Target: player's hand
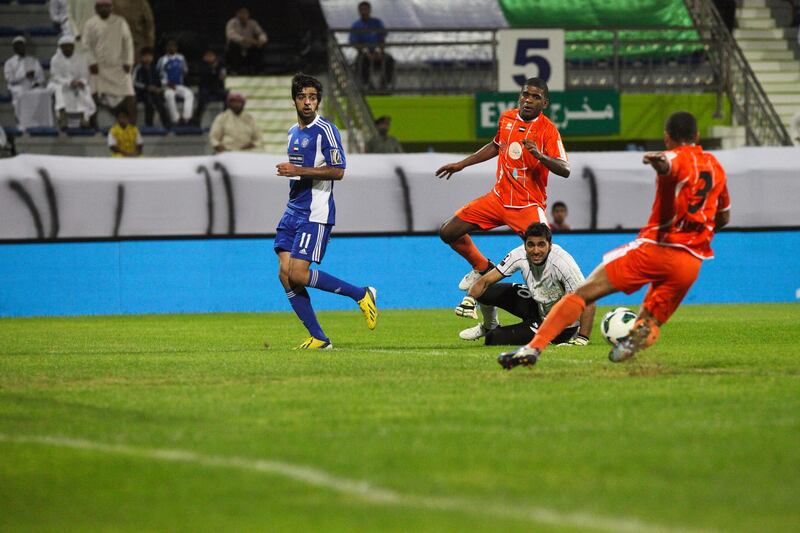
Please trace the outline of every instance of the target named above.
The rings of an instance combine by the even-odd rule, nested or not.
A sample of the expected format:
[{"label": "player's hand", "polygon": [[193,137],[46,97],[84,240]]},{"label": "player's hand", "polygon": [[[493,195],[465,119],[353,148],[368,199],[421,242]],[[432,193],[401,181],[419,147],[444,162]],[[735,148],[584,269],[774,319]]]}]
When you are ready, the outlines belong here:
[{"label": "player's hand", "polygon": [[537,159],[540,159],[543,155],[535,142],[529,139],[522,139],[522,143],[526,150]]},{"label": "player's hand", "polygon": [[558,346],[587,346],[589,343],[589,338],[579,334],[578,335],[566,342],[558,344]]},{"label": "player's hand", "polygon": [[462,170],[463,166],[458,163],[453,163],[442,166],[435,173],[436,178],[443,178],[449,180],[452,175],[453,174]]},{"label": "player's hand", "polygon": [[666,162],[666,157],[665,153],[661,151],[655,152],[646,152],[643,156],[643,164],[652,164],[655,162]]},{"label": "player's hand", "polygon": [[465,296],[462,301],[455,309],[455,314],[462,317],[476,319],[478,318],[477,311],[477,302],[473,297],[469,296]]},{"label": "player's hand", "polygon": [[277,171],[277,175],[281,176],[290,177],[295,177],[300,175],[299,168],[295,165],[288,162],[284,162],[276,165]]}]

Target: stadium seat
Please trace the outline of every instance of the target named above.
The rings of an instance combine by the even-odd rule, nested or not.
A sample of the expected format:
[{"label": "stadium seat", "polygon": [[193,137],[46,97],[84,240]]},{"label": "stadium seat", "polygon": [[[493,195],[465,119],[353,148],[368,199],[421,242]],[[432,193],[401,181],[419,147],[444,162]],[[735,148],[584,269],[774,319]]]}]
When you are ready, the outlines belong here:
[{"label": "stadium seat", "polygon": [[67,135],[71,137],[89,137],[93,136],[97,134],[97,130],[93,128],[83,128],[77,127],[79,128],[67,128],[64,130]]},{"label": "stadium seat", "polygon": [[53,26],[37,26],[35,27],[30,27],[26,29],[26,33],[32,36],[56,36],[60,33],[58,29]]},{"label": "stadium seat", "polygon": [[59,133],[58,129],[54,127],[34,127],[26,129],[26,133],[33,137],[58,137]]},{"label": "stadium seat", "polygon": [[0,103],[7,103],[11,102],[12,98],[10,93],[7,91],[0,91]]},{"label": "stadium seat", "polygon": [[21,5],[42,5],[46,4],[48,0],[17,0],[17,3]]},{"label": "stadium seat", "polygon": [[4,130],[8,138],[9,137],[19,137],[22,135],[22,131],[18,128],[14,127],[8,127],[4,128]]},{"label": "stadium seat", "polygon": [[146,136],[165,136],[168,134],[168,130],[162,127],[148,126],[144,126],[139,128],[141,135]]},{"label": "stadium seat", "polygon": [[40,62],[42,69],[48,71],[50,68],[50,59],[41,59]]},{"label": "stadium seat", "polygon": [[13,27],[4,26],[0,26],[0,37],[6,37],[19,35],[23,32],[18,29]]},{"label": "stadium seat", "polygon": [[203,135],[204,131],[202,128],[193,126],[176,126],[172,128],[173,133],[178,136],[182,136]]}]

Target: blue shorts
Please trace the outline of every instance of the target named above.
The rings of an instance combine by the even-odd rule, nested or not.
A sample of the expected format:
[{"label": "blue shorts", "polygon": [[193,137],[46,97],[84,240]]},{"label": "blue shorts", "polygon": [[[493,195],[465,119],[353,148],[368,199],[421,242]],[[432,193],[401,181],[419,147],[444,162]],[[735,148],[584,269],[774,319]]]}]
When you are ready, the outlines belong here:
[{"label": "blue shorts", "polygon": [[274,248],[275,252],[287,251],[291,252],[291,257],[321,264],[329,241],[332,225],[310,222],[305,217],[301,217],[285,212],[277,226]]}]

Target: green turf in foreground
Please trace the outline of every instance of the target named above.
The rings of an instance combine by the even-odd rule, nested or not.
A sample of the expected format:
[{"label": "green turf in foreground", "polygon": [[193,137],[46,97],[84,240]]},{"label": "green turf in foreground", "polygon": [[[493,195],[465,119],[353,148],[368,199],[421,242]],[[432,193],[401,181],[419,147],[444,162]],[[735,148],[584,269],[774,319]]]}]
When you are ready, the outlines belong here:
[{"label": "green turf in foreground", "polygon": [[303,340],[303,330],[294,317],[283,314],[249,314],[23,319],[0,319],[0,531],[43,530],[391,530],[395,531],[668,530],[783,531],[800,529],[800,305],[684,306],[664,329],[659,343],[630,364],[614,365],[606,361],[607,349],[596,331],[589,348],[551,348],[535,368],[503,372],[493,361],[499,350],[457,340],[457,330],[471,324],[445,310],[383,312],[377,331],[368,332],[357,312],[320,314],[337,350],[305,354],[287,349]]}]

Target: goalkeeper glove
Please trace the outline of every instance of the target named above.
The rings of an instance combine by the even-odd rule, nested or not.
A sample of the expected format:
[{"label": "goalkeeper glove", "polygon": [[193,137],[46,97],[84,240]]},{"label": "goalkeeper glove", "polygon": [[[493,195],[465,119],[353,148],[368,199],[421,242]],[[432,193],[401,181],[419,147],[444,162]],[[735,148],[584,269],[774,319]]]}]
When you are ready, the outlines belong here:
[{"label": "goalkeeper glove", "polygon": [[589,343],[589,338],[579,334],[573,338],[566,342],[558,344],[558,346],[587,346]]},{"label": "goalkeeper glove", "polygon": [[473,297],[469,296],[465,296],[460,304],[454,310],[456,315],[458,316],[475,319],[478,319],[477,310],[476,312],[477,302]]}]

